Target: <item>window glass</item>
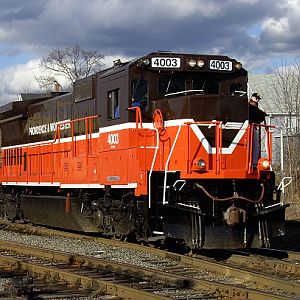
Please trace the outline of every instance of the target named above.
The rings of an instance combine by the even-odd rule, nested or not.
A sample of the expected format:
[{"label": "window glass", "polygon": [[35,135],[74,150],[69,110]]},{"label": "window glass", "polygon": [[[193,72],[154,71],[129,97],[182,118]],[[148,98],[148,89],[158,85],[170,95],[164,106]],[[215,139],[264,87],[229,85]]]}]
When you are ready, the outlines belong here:
[{"label": "window glass", "polygon": [[242,87],[241,83],[237,83],[239,82],[235,83],[231,83],[229,86],[229,94],[234,95],[238,94],[243,95],[245,94],[242,94],[247,92],[245,91],[243,91],[243,87]]},{"label": "window glass", "polygon": [[120,117],[120,109],[119,104],[120,106],[119,100],[120,102],[119,95],[119,89],[114,89],[116,90],[109,91],[107,96],[108,102],[107,108],[108,108],[107,114],[108,120],[119,119]]},{"label": "window glass", "polygon": [[186,90],[185,85],[185,77],[172,75],[164,75],[159,77],[159,92],[162,96],[163,95],[171,93],[174,93]]},{"label": "window glass", "polygon": [[203,94],[219,94],[219,83],[218,79],[207,78],[206,80],[195,78],[193,81],[193,89],[198,90],[203,90]]},{"label": "window glass", "polygon": [[147,80],[141,79],[136,80],[132,81],[132,94],[131,92],[132,98],[132,106],[138,106],[140,107],[142,111],[148,111],[149,109],[149,85]]},{"label": "window glass", "polygon": [[208,76],[208,74],[190,73],[184,73],[180,74],[164,74],[159,77],[159,93],[163,96],[167,94],[177,93],[189,90],[194,90],[203,91],[203,94],[219,94],[219,88],[220,80],[215,76]]}]

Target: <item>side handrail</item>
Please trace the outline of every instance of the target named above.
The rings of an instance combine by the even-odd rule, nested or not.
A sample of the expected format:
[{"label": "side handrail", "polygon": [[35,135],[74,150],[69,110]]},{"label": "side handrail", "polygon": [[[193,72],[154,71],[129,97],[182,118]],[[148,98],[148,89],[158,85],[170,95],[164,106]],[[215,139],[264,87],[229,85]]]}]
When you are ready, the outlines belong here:
[{"label": "side handrail", "polygon": [[[217,138],[216,145],[216,163],[219,164],[221,163],[221,157],[222,151],[220,147],[222,147],[222,141],[219,139],[222,139],[222,133],[219,132],[222,131],[222,121],[203,121],[201,122],[186,122],[182,124],[179,125],[176,135],[171,148],[167,159],[165,164],[164,173],[163,195],[163,205],[167,204],[166,198],[167,180],[167,176],[169,163],[172,156],[179,137],[183,125],[185,125],[189,126],[194,124],[198,125],[207,126],[216,126],[216,140]],[[220,170],[220,166],[215,170]]]},{"label": "side handrail", "polygon": [[[154,127],[154,128],[149,130],[155,130],[156,141],[155,150],[151,165],[148,176],[148,207],[151,208],[151,180],[155,162],[156,160],[159,148],[159,131],[158,129]],[[136,125],[136,129],[143,129],[142,116],[141,108],[138,106],[134,106],[132,107],[128,107],[128,110],[135,111]],[[138,134],[138,131],[135,133]]]},{"label": "side handrail", "polygon": [[[56,128],[55,129],[54,137],[52,141],[42,141],[37,143],[29,144],[23,147],[22,148],[22,149],[26,149],[26,152],[22,152],[24,153],[24,164],[26,164],[27,154],[25,159],[25,153],[28,153],[28,149],[33,148],[38,148],[38,153],[39,157],[42,153],[41,152],[40,146],[49,145],[53,146],[52,147],[52,163],[53,161],[52,169],[53,171],[54,170],[54,155],[53,157],[54,150],[53,145],[58,141],[60,144],[60,137],[61,125],[64,124],[71,124],[72,151],[74,148],[74,123],[79,122],[84,120],[85,122],[85,126],[86,130],[85,132],[87,145],[87,149],[88,151],[86,151],[87,155],[89,154],[89,148],[88,140],[92,135],[92,123],[93,119],[100,117],[99,115],[95,116],[90,116],[76,119],[72,120],[60,121],[55,124]],[[40,161],[39,159],[39,174],[38,172],[39,179],[39,183],[41,174],[40,172],[41,168]],[[26,181],[28,184],[28,176],[29,176],[28,172],[29,168],[26,168],[26,177],[27,177]],[[52,177],[51,181],[53,184],[53,172],[52,170]]]},{"label": "side handrail", "polygon": [[282,195],[280,203],[282,205],[284,205],[284,200],[285,188],[290,185],[293,179],[292,178],[287,176],[288,177],[283,177],[280,183],[277,188],[278,191],[281,191]]},{"label": "side handrail", "polygon": [[[282,192],[283,193],[284,193],[284,189],[289,185],[290,185],[292,181],[292,177],[285,176],[287,177],[283,177],[280,183],[277,188],[277,190],[281,190]],[[286,183],[284,182],[287,181]]]},{"label": "side handrail", "polygon": [[[71,124],[71,134],[72,140],[73,142],[74,134],[74,129],[73,124],[77,122],[79,122],[85,120],[85,124],[87,125],[87,121],[90,120],[91,120],[90,124],[92,125],[92,119],[96,119],[96,118],[100,117],[100,115],[96,115],[94,116],[89,116],[72,120],[61,121],[57,122],[54,137],[52,141],[48,141],[36,143],[33,144],[35,145],[28,145],[27,148],[33,148],[42,145],[48,145],[55,144],[57,141],[60,142],[60,134],[61,130],[60,125],[67,124]],[[88,136],[88,135],[92,133],[92,128],[89,128],[89,133],[87,133],[87,128],[85,134],[87,138]]]},{"label": "side handrail", "polygon": [[223,134],[222,127],[222,122],[218,122],[215,129],[215,135],[216,143],[215,141],[216,153],[216,173],[217,175],[220,174],[222,158],[222,132]]},{"label": "side handrail", "polygon": [[255,135],[254,133],[257,127],[259,130],[259,145],[260,149],[258,150],[261,150],[261,129],[263,128],[265,129],[266,137],[266,146],[267,158],[270,162],[272,159],[272,135],[273,133],[271,129],[275,129],[276,127],[277,126],[263,124],[251,123],[248,128],[249,129],[248,134],[248,156],[247,160],[248,164],[248,174],[252,173],[253,169],[253,148]]},{"label": "side handrail", "polygon": [[253,161],[252,163],[253,157],[253,142],[254,130],[254,126],[250,125],[248,127],[248,132],[247,136],[248,142],[248,152],[247,150],[248,155],[246,160],[247,160],[246,170],[248,171],[248,174],[252,173],[253,169]]},{"label": "side handrail", "polygon": [[148,176],[148,208],[151,208],[151,180],[154,167],[154,166],[157,156],[159,148],[159,133],[158,129],[154,128],[156,135],[156,143],[155,150],[151,165],[150,170]]},{"label": "side handrail", "polygon": [[165,165],[164,174],[164,178],[163,195],[163,205],[167,204],[166,197],[166,190],[167,178],[168,166],[172,155],[175,148],[175,146],[179,137],[181,130],[181,129],[184,124],[180,124],[177,131],[173,144],[171,148]]},{"label": "side handrail", "polygon": [[138,129],[140,125],[140,129],[141,128],[143,128],[142,121],[142,115],[140,107],[136,106],[132,107],[128,107],[128,110],[134,110],[136,114],[136,129]]}]

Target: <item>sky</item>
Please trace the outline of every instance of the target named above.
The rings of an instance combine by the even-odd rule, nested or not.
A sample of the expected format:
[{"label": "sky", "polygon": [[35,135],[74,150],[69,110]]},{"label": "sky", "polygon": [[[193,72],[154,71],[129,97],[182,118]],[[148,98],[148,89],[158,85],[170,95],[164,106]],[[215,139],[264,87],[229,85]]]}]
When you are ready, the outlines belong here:
[{"label": "sky", "polygon": [[286,61],[293,62],[300,57],[300,0],[143,0],[4,0],[0,0],[1,7],[0,14],[0,105],[16,100],[21,92],[36,92],[38,87],[35,77],[40,75],[39,62],[42,57],[47,55],[52,49],[76,46],[89,50],[95,50],[105,56],[104,64],[109,67],[114,59],[119,58],[126,60],[159,50],[203,54],[218,54],[227,55],[242,62],[244,67],[252,74],[269,73],[278,61]]}]

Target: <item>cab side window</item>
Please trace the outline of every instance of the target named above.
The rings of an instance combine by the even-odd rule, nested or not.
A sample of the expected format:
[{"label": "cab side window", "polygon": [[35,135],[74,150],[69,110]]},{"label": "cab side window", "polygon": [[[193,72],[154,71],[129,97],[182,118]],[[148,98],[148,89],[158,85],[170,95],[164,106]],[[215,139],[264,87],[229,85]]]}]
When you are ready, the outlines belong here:
[{"label": "cab side window", "polygon": [[229,94],[232,95],[239,95],[241,96],[246,94],[247,92],[243,90],[243,88],[241,84],[242,83],[231,83],[229,86]]},{"label": "cab side window", "polygon": [[132,102],[132,106],[136,106],[140,107],[142,111],[148,111],[149,109],[149,85],[147,80],[141,79],[136,80],[132,81],[131,88]]},{"label": "cab side window", "polygon": [[115,90],[108,91],[107,96],[107,116],[108,120],[110,120],[119,119],[120,117],[120,106],[119,108],[120,102],[120,91],[119,89],[115,89]]}]

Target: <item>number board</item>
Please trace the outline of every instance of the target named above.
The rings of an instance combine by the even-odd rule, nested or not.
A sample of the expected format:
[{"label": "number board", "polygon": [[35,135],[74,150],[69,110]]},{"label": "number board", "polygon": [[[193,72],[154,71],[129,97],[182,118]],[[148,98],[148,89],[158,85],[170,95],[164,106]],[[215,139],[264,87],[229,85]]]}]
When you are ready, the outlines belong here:
[{"label": "number board", "polygon": [[209,68],[214,70],[231,71],[232,71],[232,63],[231,61],[215,60],[210,60],[209,63]]},{"label": "number board", "polygon": [[154,57],[152,58],[151,59],[151,66],[154,68],[180,68],[181,64],[181,62],[180,58],[170,57]]}]

